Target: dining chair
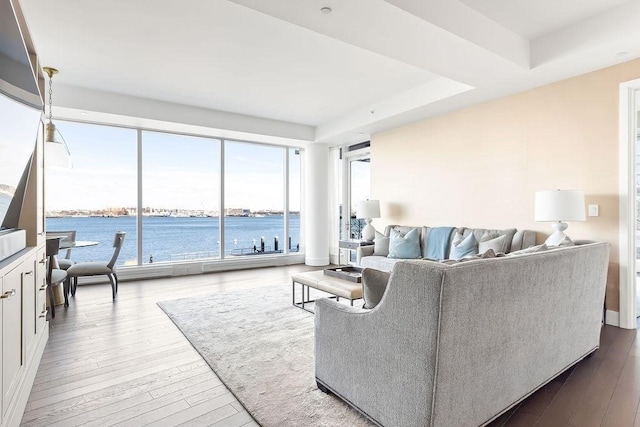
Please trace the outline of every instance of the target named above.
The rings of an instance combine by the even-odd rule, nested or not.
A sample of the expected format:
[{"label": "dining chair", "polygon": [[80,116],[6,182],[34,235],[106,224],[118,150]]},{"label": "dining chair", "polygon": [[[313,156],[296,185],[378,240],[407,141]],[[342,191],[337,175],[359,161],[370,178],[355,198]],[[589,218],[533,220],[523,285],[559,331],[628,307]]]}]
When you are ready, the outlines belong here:
[{"label": "dining chair", "polygon": [[[46,238],[61,237],[60,246],[64,246],[68,245],[71,246],[75,243],[76,239],[76,231],[75,230],[71,231],[46,231]],[[66,270],[75,263],[70,259],[71,253],[71,248],[66,248],[65,256],[63,258],[57,257],[58,263],[60,269]]]},{"label": "dining chair", "polygon": [[46,239],[47,269],[46,281],[51,317],[55,317],[55,301],[53,291],[54,286],[58,286],[62,283],[64,287],[63,292],[65,299],[65,307],[68,307],[68,282],[66,281],[67,275],[66,271],[58,268],[56,256],[59,252],[59,248],[61,237],[55,237]]},{"label": "dining chair", "polygon": [[118,231],[115,235],[113,244],[114,250],[112,257],[108,262],[78,262],[68,268],[66,272],[71,279],[71,294],[75,295],[77,285],[78,277],[106,275],[109,279],[112,289],[112,298],[115,299],[118,289],[118,279],[116,273],[116,262],[122,247],[126,232]]}]

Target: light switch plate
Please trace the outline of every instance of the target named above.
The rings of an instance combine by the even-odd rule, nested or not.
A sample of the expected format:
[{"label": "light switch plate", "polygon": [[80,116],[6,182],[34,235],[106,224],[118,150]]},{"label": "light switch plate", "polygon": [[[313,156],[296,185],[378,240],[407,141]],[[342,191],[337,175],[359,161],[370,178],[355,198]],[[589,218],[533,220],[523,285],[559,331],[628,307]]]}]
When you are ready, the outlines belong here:
[{"label": "light switch plate", "polygon": [[596,217],[599,216],[599,205],[595,204],[592,204],[588,205],[588,216],[592,217]]}]

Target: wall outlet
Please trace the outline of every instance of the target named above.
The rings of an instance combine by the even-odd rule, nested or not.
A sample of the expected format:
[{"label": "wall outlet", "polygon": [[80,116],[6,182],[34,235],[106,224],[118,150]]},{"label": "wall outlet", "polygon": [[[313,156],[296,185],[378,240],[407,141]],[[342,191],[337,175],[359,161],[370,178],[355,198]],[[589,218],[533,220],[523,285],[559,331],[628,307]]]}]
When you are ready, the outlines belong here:
[{"label": "wall outlet", "polygon": [[595,204],[592,204],[588,205],[588,216],[592,217],[596,217],[599,216],[599,205]]}]

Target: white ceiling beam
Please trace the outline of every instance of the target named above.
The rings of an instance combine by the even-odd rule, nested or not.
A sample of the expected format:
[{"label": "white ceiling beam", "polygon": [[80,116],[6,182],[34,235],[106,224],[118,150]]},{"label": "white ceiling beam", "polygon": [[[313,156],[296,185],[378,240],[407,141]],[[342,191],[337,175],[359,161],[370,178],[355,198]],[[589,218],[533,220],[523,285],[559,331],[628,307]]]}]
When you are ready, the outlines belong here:
[{"label": "white ceiling beam", "polygon": [[[348,2],[335,3],[332,14],[326,15],[320,14],[320,1],[317,8],[310,8],[307,1],[275,0],[228,0],[274,17],[310,30],[378,54],[406,63],[471,86],[477,87],[491,82],[511,78],[514,73],[521,73],[526,70],[522,65],[525,46],[518,42],[521,52],[512,53],[509,58],[496,53],[488,48],[471,42],[463,37],[383,0],[352,0]],[[445,22],[444,13],[440,13],[438,18]],[[469,31],[465,35],[470,38],[473,34]],[[499,49],[494,46],[494,50],[505,50],[504,46]],[[495,23],[494,30],[500,27]],[[512,58],[519,58],[516,63]],[[480,42],[476,35],[476,42]]]},{"label": "white ceiling beam", "polygon": [[317,127],[315,141],[320,142],[333,142],[345,137],[350,140],[358,138],[358,132],[354,132],[353,129],[366,129],[373,124],[436,102],[473,89],[472,87],[444,78],[440,78],[408,91],[403,92],[383,101],[370,105],[364,106],[350,114]]},{"label": "white ceiling beam", "polygon": [[609,52],[609,56],[603,56],[603,60],[611,61],[612,56],[617,52],[624,51],[628,52],[629,57],[638,56],[638,39],[640,39],[640,26],[638,22],[640,15],[640,1],[628,1],[608,11],[546,35],[532,41],[531,46],[531,64],[533,69],[564,59],[568,59],[592,51],[599,54]]},{"label": "white ceiling beam", "polygon": [[521,67],[528,69],[530,65],[530,51],[529,40],[504,27],[461,2],[454,0],[385,0],[389,3],[478,46],[513,62]]},{"label": "white ceiling beam", "polygon": [[131,127],[138,127],[177,132],[182,132],[228,138],[291,145],[299,145],[303,142],[312,142],[315,135],[315,128],[310,126],[191,106],[72,86],[57,84],[55,92],[55,102],[54,112],[56,118],[63,119],[103,123]]}]

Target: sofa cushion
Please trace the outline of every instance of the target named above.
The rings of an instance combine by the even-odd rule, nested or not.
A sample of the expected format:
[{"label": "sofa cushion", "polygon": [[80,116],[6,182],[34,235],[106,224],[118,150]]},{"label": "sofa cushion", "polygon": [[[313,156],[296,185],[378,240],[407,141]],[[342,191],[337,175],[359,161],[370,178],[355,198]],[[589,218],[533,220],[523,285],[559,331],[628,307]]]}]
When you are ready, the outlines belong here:
[{"label": "sofa cushion", "polygon": [[374,255],[380,256],[384,256],[386,257],[389,253],[389,242],[390,238],[381,233],[376,230],[375,232],[374,245]]},{"label": "sofa cushion", "polygon": [[556,245],[547,245],[550,247],[560,247],[575,246],[575,244],[572,239],[568,236],[564,235],[566,236]]},{"label": "sofa cushion", "polygon": [[547,245],[543,243],[543,244],[516,251],[507,254],[507,256],[514,256],[533,253],[538,252],[546,251],[548,249]]},{"label": "sofa cushion", "polygon": [[473,256],[478,254],[478,244],[476,239],[473,233],[470,233],[465,237],[458,232],[456,232],[455,236],[452,243],[450,252],[449,259],[457,260],[463,258]]},{"label": "sofa cushion", "polygon": [[388,258],[407,259],[415,259],[420,257],[419,236],[417,228],[413,228],[405,234],[396,230],[391,230],[389,245],[389,251]]},{"label": "sofa cushion", "polygon": [[441,263],[448,265],[453,265],[472,260],[478,260],[483,259],[494,258],[498,256],[493,249],[487,249],[485,252],[469,257],[464,258],[455,260],[455,259],[442,260]]},{"label": "sofa cushion", "polygon": [[505,241],[507,236],[505,234],[496,236],[486,231],[478,242],[478,252],[481,254],[485,252],[490,249],[496,253],[501,252],[505,252]]},{"label": "sofa cushion", "polygon": [[367,256],[361,258],[360,266],[364,268],[371,268],[379,270],[388,272],[392,271],[396,263],[404,260],[400,259],[389,258],[385,256],[377,256]]},{"label": "sofa cushion", "polygon": [[496,238],[500,236],[504,235],[505,237],[502,248],[498,248],[500,249],[495,252],[510,252],[513,239],[517,231],[515,228],[504,229],[500,230],[496,229],[489,229],[478,228],[474,229],[465,229],[464,236],[465,238],[468,233],[473,233],[477,241],[480,242],[486,234],[491,238]]}]

